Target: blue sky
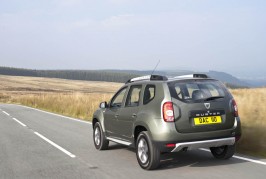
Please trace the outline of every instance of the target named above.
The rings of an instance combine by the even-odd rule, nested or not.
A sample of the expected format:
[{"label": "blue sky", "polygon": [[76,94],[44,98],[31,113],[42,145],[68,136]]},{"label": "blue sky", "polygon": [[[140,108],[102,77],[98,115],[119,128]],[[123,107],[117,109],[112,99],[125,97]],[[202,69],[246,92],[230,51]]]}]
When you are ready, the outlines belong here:
[{"label": "blue sky", "polygon": [[159,69],[183,69],[203,71],[214,70],[229,72],[234,75],[243,77],[251,75],[258,76],[266,76],[266,1],[261,0],[172,0],[49,0],[0,0],[0,66],[8,66],[39,69],[139,69],[152,69],[160,58]]}]

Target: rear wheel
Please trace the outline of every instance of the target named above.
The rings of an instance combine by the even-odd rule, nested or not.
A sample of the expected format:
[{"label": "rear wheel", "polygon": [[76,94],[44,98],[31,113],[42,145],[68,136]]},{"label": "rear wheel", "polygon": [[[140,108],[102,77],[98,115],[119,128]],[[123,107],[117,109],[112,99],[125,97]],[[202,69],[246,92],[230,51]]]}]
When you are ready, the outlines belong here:
[{"label": "rear wheel", "polygon": [[104,150],[108,148],[109,142],[106,138],[104,134],[101,126],[99,122],[97,122],[94,127],[93,134],[94,144],[96,149],[100,150]]},{"label": "rear wheel", "polygon": [[142,131],[138,136],[136,144],[136,154],[139,165],[144,169],[149,170],[155,169],[159,166],[160,162],[160,152],[157,148],[152,142],[147,132],[146,131]]},{"label": "rear wheel", "polygon": [[236,145],[234,144],[235,145],[230,145],[218,147],[211,147],[210,149],[213,156],[218,159],[227,159],[231,158],[234,154],[235,153]]}]

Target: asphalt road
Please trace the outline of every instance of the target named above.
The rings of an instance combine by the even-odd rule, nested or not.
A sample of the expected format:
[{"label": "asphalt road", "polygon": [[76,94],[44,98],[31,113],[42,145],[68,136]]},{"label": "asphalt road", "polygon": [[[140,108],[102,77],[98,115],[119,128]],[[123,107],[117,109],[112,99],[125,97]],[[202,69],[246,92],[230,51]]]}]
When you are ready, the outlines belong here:
[{"label": "asphalt road", "polygon": [[243,159],[235,158],[225,161],[214,159],[208,151],[197,150],[185,152],[162,155],[161,168],[154,171],[145,171],[139,167],[135,155],[134,149],[111,143],[109,150],[103,151],[97,151],[94,147],[92,137],[92,127],[90,123],[77,120],[17,105],[12,105],[0,104],[0,178],[81,178],[87,178],[92,179],[97,178],[101,179],[110,178],[136,179],[177,178],[209,178],[213,179],[222,178],[266,178],[266,159],[257,159],[253,161],[248,161],[252,157],[247,157]]}]

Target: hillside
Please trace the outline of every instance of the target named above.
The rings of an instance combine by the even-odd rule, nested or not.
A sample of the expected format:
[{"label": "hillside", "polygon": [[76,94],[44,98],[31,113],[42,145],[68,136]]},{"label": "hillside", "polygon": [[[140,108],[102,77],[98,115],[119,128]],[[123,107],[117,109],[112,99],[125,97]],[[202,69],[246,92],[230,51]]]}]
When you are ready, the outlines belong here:
[{"label": "hillside", "polygon": [[237,86],[248,87],[252,86],[250,84],[239,79],[229,74],[224,72],[210,71],[206,73],[208,74],[207,75],[211,77],[219,80],[224,82],[230,86],[231,85],[232,87],[232,85],[236,87]]},{"label": "hillside", "polygon": [[13,93],[25,94],[40,93],[47,93],[51,92],[56,93],[70,93],[74,92],[85,93],[109,93],[113,94],[122,84],[118,83],[108,82],[90,81],[68,80],[64,79],[48,78],[34,77],[12,76],[0,75],[0,93],[6,93],[4,92]]},{"label": "hillside", "polygon": [[[37,70],[25,69],[5,67],[0,67],[0,75],[24,76],[41,77],[56,78],[76,80],[96,81],[119,82],[125,82],[129,79],[138,76],[146,75],[150,75],[153,71],[148,71],[126,70]],[[214,78],[222,81],[232,87],[250,87],[250,85],[229,74],[222,72],[212,71],[207,72],[199,72],[201,73],[205,73],[210,76]],[[174,77],[175,76],[184,75],[198,72],[179,70],[166,70],[164,71],[155,71],[154,74],[170,76]]]},{"label": "hillside", "polygon": [[21,76],[41,77],[56,78],[67,79],[76,80],[97,81],[118,82],[125,82],[129,79],[138,76],[135,74],[127,73],[116,71],[96,70],[40,70],[24,69],[18,68],[4,67],[0,67],[0,75]]},{"label": "hillside", "polygon": [[246,82],[246,83],[250,84],[255,87],[266,87],[266,77],[262,78],[258,78],[250,79],[241,79],[241,80]]}]

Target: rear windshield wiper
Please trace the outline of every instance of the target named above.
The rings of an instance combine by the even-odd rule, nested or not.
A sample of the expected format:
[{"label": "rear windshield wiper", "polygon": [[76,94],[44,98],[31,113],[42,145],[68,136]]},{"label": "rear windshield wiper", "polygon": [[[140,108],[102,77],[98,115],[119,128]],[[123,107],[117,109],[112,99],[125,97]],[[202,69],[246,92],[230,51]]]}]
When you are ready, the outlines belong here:
[{"label": "rear windshield wiper", "polygon": [[224,96],[213,96],[211,97],[205,98],[204,101],[208,101],[217,99],[224,98]]}]

